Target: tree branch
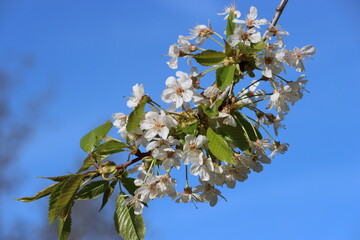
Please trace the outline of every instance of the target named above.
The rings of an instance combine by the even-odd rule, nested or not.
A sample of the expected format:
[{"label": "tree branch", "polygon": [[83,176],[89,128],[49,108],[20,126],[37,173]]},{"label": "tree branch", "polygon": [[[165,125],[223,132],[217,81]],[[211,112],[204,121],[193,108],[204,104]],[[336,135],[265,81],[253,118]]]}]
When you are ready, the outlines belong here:
[{"label": "tree branch", "polygon": [[150,156],[150,151],[145,153],[143,153],[138,150],[138,151],[135,155],[138,157],[122,164],[116,166],[116,167],[121,175],[122,172],[123,173],[126,168],[131,165],[141,160],[145,157]]},{"label": "tree branch", "polygon": [[276,8],[276,12],[272,20],[271,25],[274,26],[276,25],[286,5],[288,1],[289,0],[282,0],[278,7]]}]

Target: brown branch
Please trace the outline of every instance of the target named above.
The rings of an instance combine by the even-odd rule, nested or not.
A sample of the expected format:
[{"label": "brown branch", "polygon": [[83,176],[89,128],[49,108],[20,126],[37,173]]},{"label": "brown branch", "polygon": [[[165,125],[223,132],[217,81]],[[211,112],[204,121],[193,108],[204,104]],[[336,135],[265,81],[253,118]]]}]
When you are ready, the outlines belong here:
[{"label": "brown branch", "polygon": [[116,166],[116,167],[121,175],[122,172],[123,173],[126,168],[131,165],[141,160],[145,157],[150,156],[151,152],[149,152],[143,153],[138,150],[138,151],[135,155],[138,157],[122,164]]},{"label": "brown branch", "polygon": [[276,12],[272,20],[271,25],[274,26],[276,25],[286,5],[288,1],[289,0],[282,0],[278,7],[276,8]]},{"label": "brown branch", "polygon": [[[120,174],[122,174],[126,168],[135,163],[141,160],[146,157],[151,155],[151,151],[143,153],[139,150],[138,149],[134,155],[138,157],[136,158],[121,164],[117,165],[116,164],[116,169],[118,170]],[[98,173],[98,167],[97,170],[92,170],[81,174],[86,175],[90,175],[94,173]],[[95,176],[99,176],[99,173],[98,175]]]}]

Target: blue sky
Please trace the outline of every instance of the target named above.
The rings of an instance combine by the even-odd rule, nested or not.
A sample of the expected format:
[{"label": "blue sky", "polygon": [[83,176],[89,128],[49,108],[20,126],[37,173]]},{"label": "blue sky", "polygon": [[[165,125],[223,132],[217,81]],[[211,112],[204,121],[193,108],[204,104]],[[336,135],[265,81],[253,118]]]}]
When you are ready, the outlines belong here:
[{"label": "blue sky", "polygon": [[[360,2],[353,0],[290,1],[279,22],[291,34],[284,39],[289,49],[311,44],[317,47],[318,53],[306,65],[309,82],[307,88],[310,92],[292,110],[286,118],[287,129],[280,132],[279,140],[291,143],[288,153],[278,157],[259,174],[252,173],[246,182],[238,184],[235,190],[221,189],[228,201],[221,201],[214,209],[203,203],[197,210],[193,205],[176,204],[168,199],[159,199],[150,203],[144,214],[148,230],[146,239],[295,239],[360,239],[360,211],[360,164],[357,156],[359,107],[358,90],[360,86],[358,78],[360,29],[358,25]],[[166,77],[176,74],[166,64],[168,46],[176,42],[178,35],[188,35],[188,29],[198,24],[207,24],[208,18],[220,33],[225,23],[217,14],[229,1],[176,1],[172,0],[136,1],[88,1],[2,0],[0,4],[0,39],[1,67],[15,73],[13,63],[19,56],[30,55],[35,59],[35,66],[22,75],[23,83],[17,90],[13,105],[15,110],[27,97],[38,93],[49,87],[54,89],[55,96],[41,120],[36,132],[21,151],[17,166],[21,166],[22,182],[10,196],[1,196],[7,207],[0,221],[5,228],[12,224],[13,219],[20,218],[34,225],[46,225],[46,212],[35,203],[29,204],[14,201],[9,198],[31,195],[47,185],[45,180],[36,179],[35,176],[53,176],[76,170],[85,156],[79,147],[79,139],[87,132],[110,118],[113,112],[129,112],[124,96],[130,96],[132,84],[143,83],[147,94],[159,101]],[[244,0],[236,2],[243,16],[252,4],[258,8],[259,16],[271,19],[280,0]],[[181,65],[183,71],[188,72],[187,65]],[[288,77],[298,76],[292,73]]]}]

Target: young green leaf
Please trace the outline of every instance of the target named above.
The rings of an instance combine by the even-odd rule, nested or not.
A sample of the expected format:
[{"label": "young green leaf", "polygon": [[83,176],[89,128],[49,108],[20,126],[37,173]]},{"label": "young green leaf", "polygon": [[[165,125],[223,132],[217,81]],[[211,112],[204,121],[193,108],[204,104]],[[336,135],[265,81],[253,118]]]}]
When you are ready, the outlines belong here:
[{"label": "young green leaf", "polygon": [[101,180],[99,181],[94,181],[87,184],[76,194],[75,199],[80,200],[85,200],[92,199],[96,198],[106,191],[107,188],[108,190],[109,182],[105,180]]},{"label": "young green leaf", "polygon": [[247,135],[242,127],[243,126],[238,126],[234,127],[229,125],[221,124],[219,128],[219,130],[223,136],[227,136],[231,141],[233,145],[234,145],[243,151],[244,151],[250,148],[251,144],[250,146],[251,142],[249,140]]},{"label": "young green leaf", "polygon": [[193,58],[200,64],[204,66],[210,66],[221,63],[226,57],[226,55],[225,53],[212,50],[206,50],[202,52],[194,55],[193,54]]},{"label": "young green leaf", "polygon": [[99,144],[104,136],[109,132],[113,125],[110,121],[107,121],[106,123],[95,129],[91,131],[83,137],[80,141],[80,146],[85,152],[89,153],[93,151],[95,147]]},{"label": "young green leaf", "polygon": [[42,190],[35,195],[36,196],[30,197],[16,198],[16,200],[24,202],[31,202],[37,200],[50,194],[57,188],[60,183],[56,183]]},{"label": "young green leaf", "polygon": [[207,131],[207,138],[209,142],[208,145],[211,152],[215,157],[222,161],[229,162],[227,163],[233,164],[237,164],[237,163],[234,158],[232,149],[228,146],[226,142],[221,136],[217,134],[210,128],[208,128]]},{"label": "young green leaf", "polygon": [[235,65],[230,65],[232,66],[224,66],[216,70],[216,82],[217,86],[220,90],[224,90],[227,86],[231,85],[234,79],[234,75],[236,67]]},{"label": "young green leaf", "polygon": [[132,133],[139,125],[144,112],[145,106],[149,98],[148,96],[144,96],[142,99],[129,115],[128,122],[126,126],[126,129],[128,133]]},{"label": "young green leaf", "polygon": [[61,190],[65,182],[60,182],[62,183],[58,183],[58,184],[54,190],[51,194],[49,199],[49,203],[48,214],[49,222],[52,223],[55,218],[53,216],[54,209],[60,196]]},{"label": "young green leaf", "polygon": [[115,140],[111,140],[102,144],[97,147],[97,153],[101,155],[108,155],[124,151],[126,151],[122,148],[126,148],[129,147],[128,145],[120,141]]},{"label": "young green leaf", "polygon": [[242,42],[239,42],[236,47],[236,48],[240,50],[240,52],[246,55],[250,55],[255,53],[259,51],[259,50],[253,48],[247,45]]},{"label": "young green leaf", "polygon": [[205,105],[201,105],[198,107],[201,107],[204,114],[205,113],[208,117],[212,118],[217,116],[218,114],[218,113],[217,109],[213,110],[213,109]]},{"label": "young green leaf", "polygon": [[58,222],[58,226],[59,240],[67,240],[70,234],[71,230],[72,219],[71,218],[71,213],[69,213],[65,219],[59,218]]},{"label": "young green leaf", "polygon": [[225,53],[227,57],[233,57],[235,53],[235,51],[233,47],[224,39],[225,49]]},{"label": "young green leaf", "polygon": [[115,187],[118,181],[116,180],[114,180],[114,182],[113,180],[105,191],[103,195],[102,204],[99,210],[100,211],[101,211],[103,207],[107,204],[108,201],[111,197]]},{"label": "young green leaf", "polygon": [[87,170],[93,166],[94,166],[94,162],[97,163],[98,163],[102,161],[111,155],[101,155],[96,152],[98,151],[95,151],[90,154],[92,155],[88,155],[88,157],[83,161],[83,165],[81,167],[78,171],[77,173],[80,173]]},{"label": "young green leaf", "polygon": [[233,22],[234,18],[235,20],[235,15],[234,13],[230,11],[229,15],[228,16],[228,20],[226,28],[226,37],[228,38],[229,36],[234,34],[234,31],[236,27],[236,23]]},{"label": "young green leaf", "polygon": [[39,177],[37,178],[47,179],[58,182],[62,182],[62,181],[66,180],[74,175],[75,174],[72,174],[68,175],[59,176],[51,177]]},{"label": "young green leaf", "polygon": [[258,139],[262,139],[262,135],[261,134],[253,125],[253,124],[246,120],[239,112],[235,112],[234,115],[233,115],[238,125],[243,127],[248,136],[251,141],[255,141]]},{"label": "young green leaf", "polygon": [[50,224],[57,218],[65,207],[71,202],[80,186],[81,183],[85,176],[81,174],[77,174],[72,176],[68,179],[64,181],[60,191],[56,191],[56,196],[52,197],[55,192],[51,195],[52,200],[51,198],[52,203],[50,203],[49,212],[49,220]]},{"label": "young green leaf", "polygon": [[133,208],[127,205],[123,206],[123,203],[126,196],[120,193],[117,197],[116,202],[116,207],[114,215],[114,221],[116,230],[120,236],[126,240],[143,240],[146,229],[142,215],[138,215],[134,214]]},{"label": "young green leaf", "polygon": [[253,49],[257,50],[257,52],[258,52],[262,51],[266,49],[266,46],[263,40],[262,40],[257,43],[252,43],[251,45]]},{"label": "young green leaf", "polygon": [[194,124],[190,125],[184,129],[183,130],[184,133],[196,136],[198,133],[198,129],[199,125],[197,124]]}]

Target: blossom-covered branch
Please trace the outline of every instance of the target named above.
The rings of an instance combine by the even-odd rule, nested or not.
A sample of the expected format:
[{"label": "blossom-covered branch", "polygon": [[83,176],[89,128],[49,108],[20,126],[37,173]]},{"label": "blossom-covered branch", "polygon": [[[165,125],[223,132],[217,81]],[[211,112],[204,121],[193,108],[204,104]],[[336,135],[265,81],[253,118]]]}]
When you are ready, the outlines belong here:
[{"label": "blossom-covered branch", "polygon": [[[131,110],[129,114],[119,112],[112,115],[112,120],[88,133],[81,139],[80,146],[88,155],[78,172],[70,175],[48,178],[58,182],[33,197],[18,199],[22,201],[33,201],[50,194],[50,206],[49,215],[50,223],[59,217],[60,234],[66,234],[69,222],[70,210],[75,201],[103,196],[102,207],[106,204],[114,191],[116,184],[120,187],[115,214],[115,226],[121,236],[126,239],[143,239],[145,228],[141,214],[151,201],[157,198],[169,197],[177,203],[209,203],[213,208],[223,197],[219,187],[235,188],[237,182],[244,182],[252,172],[259,173],[276,155],[285,153],[290,145],[277,139],[281,129],[285,128],[284,121],[296,102],[302,99],[307,81],[304,74],[306,61],[316,52],[315,46],[309,45],[291,50],[285,47],[284,39],[289,33],[276,25],[288,1],[282,0],[271,23],[264,18],[258,18],[258,9],[252,5],[244,17],[234,4],[227,7],[218,15],[225,15],[226,27],[223,35],[209,24],[196,25],[187,36],[181,35],[169,48],[167,65],[172,69],[178,69],[183,58],[190,67],[188,71],[177,71],[165,80],[164,89],[161,94],[161,100],[168,105],[163,106],[147,95],[143,83],[133,86],[133,96],[127,101],[127,105]],[[109,157],[121,152],[127,153],[127,161],[108,160]],[[302,74],[296,79],[286,79],[283,74],[292,69]],[[207,41],[213,41],[219,47],[215,49],[206,49]],[[109,132],[114,126],[120,138],[108,136]],[[97,181],[92,180],[101,176],[102,180]],[[182,178],[175,173],[181,171]],[[88,171],[92,166],[97,169]],[[118,159],[118,154],[111,159]]]}]

